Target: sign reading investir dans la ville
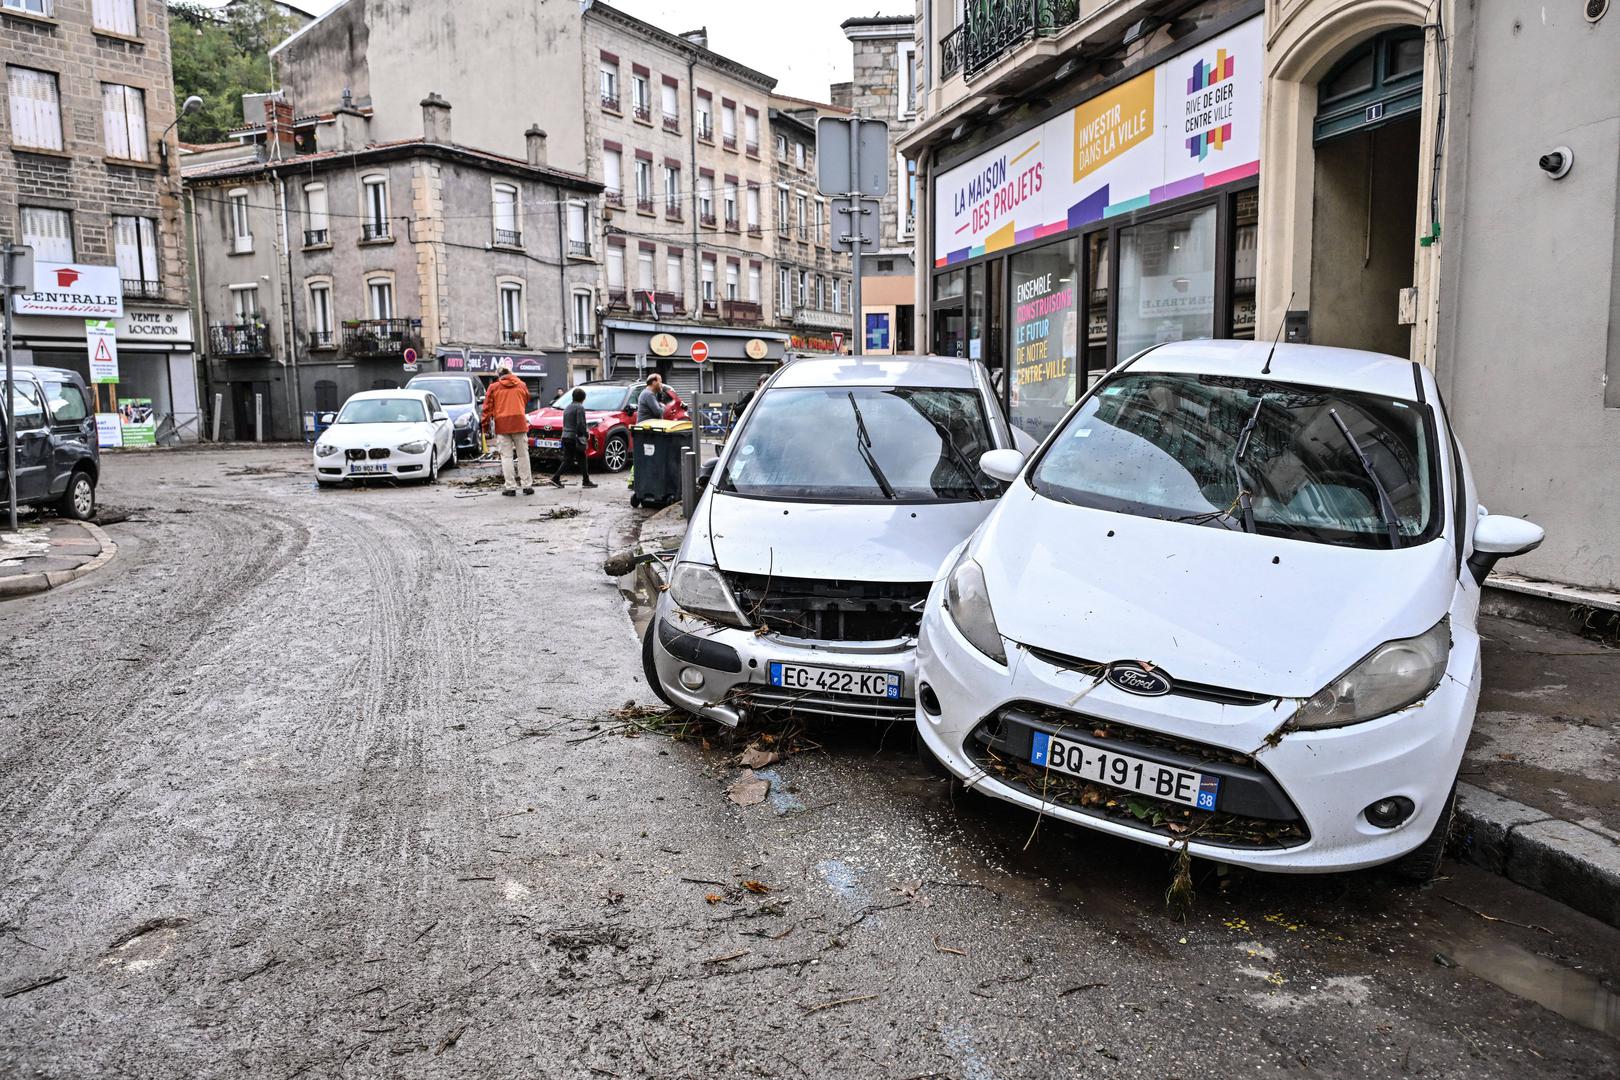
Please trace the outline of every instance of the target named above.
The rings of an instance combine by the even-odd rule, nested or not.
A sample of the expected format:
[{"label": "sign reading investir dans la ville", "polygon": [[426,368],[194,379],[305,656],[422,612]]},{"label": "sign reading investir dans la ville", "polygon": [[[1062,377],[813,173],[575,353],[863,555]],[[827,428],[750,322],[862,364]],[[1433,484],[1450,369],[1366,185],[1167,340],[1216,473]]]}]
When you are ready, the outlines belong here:
[{"label": "sign reading investir dans la ville", "polygon": [[18,315],[43,315],[85,318],[121,318],[124,313],[121,273],[116,267],[36,262],[34,291],[20,294],[15,298],[15,310]]},{"label": "sign reading investir dans la ville", "polygon": [[1034,128],[940,174],[935,185],[935,266],[944,266],[1259,173],[1259,125],[1262,90],[1262,18],[1256,17],[1088,100]]}]

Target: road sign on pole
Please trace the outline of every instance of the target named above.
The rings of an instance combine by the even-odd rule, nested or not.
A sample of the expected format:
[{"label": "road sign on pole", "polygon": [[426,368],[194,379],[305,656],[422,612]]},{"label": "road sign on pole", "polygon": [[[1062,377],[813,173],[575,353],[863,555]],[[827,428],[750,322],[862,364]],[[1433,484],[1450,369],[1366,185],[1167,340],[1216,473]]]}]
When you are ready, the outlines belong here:
[{"label": "road sign on pole", "polygon": [[704,364],[709,358],[709,348],[705,341],[701,340],[695,340],[692,344],[690,350],[690,354],[694,362],[698,364]]},{"label": "road sign on pole", "polygon": [[15,407],[13,353],[14,294],[34,289],[34,253],[32,247],[7,243],[0,250],[0,303],[5,317],[3,335],[4,379],[2,404],[5,416],[7,505],[8,529],[17,532],[16,452],[16,430],[11,418]]},{"label": "road sign on pole", "polygon": [[875,251],[880,247],[880,204],[876,199],[866,198],[855,199],[840,195],[832,200],[832,221],[833,225],[832,250],[839,252],[853,252],[857,239],[864,250]]},{"label": "road sign on pole", "polygon": [[835,352],[842,354],[843,349],[844,335],[841,331],[833,331],[832,336],[835,346]]},{"label": "road sign on pole", "polygon": [[[855,180],[854,190],[857,194],[880,198],[888,194],[889,172],[888,125],[883,121],[857,118],[823,117],[817,120],[817,142],[818,190],[826,196],[851,194],[851,179]],[[852,168],[859,161],[859,172]]]}]

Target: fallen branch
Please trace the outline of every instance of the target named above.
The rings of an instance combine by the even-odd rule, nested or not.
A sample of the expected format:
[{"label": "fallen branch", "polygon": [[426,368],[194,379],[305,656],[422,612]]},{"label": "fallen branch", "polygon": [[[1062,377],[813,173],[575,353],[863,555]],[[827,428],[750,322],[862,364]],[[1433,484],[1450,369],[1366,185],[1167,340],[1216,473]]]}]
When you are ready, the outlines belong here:
[{"label": "fallen branch", "polygon": [[866,994],[845,998],[830,1002],[821,1003],[813,1006],[801,1005],[805,1010],[807,1015],[821,1011],[846,1005],[874,1000],[878,998],[878,994]]},{"label": "fallen branch", "polygon": [[1440,898],[1484,920],[1513,926],[1529,930],[1542,932],[1555,937],[1557,936],[1553,931],[1537,924],[1529,924],[1490,915],[1478,910],[1450,897],[1442,895]]},{"label": "fallen branch", "polygon": [[46,987],[65,980],[68,976],[64,974],[48,977],[29,984],[0,993],[0,998],[9,999],[31,991]]},{"label": "fallen branch", "polygon": [[705,965],[726,963],[741,958],[750,954],[751,950],[747,949],[743,949],[730,954],[709,958],[702,961]]},{"label": "fallen branch", "polygon": [[1059,991],[1057,997],[1061,998],[1076,993],[1098,988],[1107,987],[1110,983],[1099,981],[1079,985],[1067,988]]}]

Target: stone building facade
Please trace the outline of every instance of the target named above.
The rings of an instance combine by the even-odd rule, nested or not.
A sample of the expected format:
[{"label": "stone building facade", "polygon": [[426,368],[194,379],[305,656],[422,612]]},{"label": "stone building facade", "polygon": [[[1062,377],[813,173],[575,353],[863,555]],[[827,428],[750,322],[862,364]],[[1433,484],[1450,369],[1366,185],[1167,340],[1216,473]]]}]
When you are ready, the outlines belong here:
[{"label": "stone building facade", "polygon": [[[0,239],[32,245],[37,263],[119,268],[125,315],[116,321],[121,365],[118,384],[98,389],[99,409],[110,413],[124,397],[151,399],[166,440],[196,438],[200,428],[192,333],[187,302],[187,254],[183,236],[172,124],[176,116],[166,7],[152,0],[32,0],[0,7],[0,59],[4,60],[6,107],[0,117]],[[14,329],[19,358],[89,372],[84,320],[51,316],[20,316]]]},{"label": "stone building facade", "polygon": [[913,15],[852,18],[841,25],[853,48],[853,77],[849,90],[851,110],[864,118],[886,121],[890,129],[889,192],[880,202],[880,249],[875,253],[863,253],[862,312],[863,351],[875,354],[909,353],[915,349],[915,270],[913,262],[916,198],[914,165],[898,152],[898,142],[906,135],[917,113],[920,91],[918,53]]},{"label": "stone building facade", "polygon": [[770,114],[775,230],[777,320],[789,328],[789,344],[794,352],[810,354],[853,351],[854,314],[850,255],[832,250],[833,230],[846,223],[833,221],[831,200],[817,192],[816,121],[822,115],[848,115],[837,107],[778,95],[773,98]]}]

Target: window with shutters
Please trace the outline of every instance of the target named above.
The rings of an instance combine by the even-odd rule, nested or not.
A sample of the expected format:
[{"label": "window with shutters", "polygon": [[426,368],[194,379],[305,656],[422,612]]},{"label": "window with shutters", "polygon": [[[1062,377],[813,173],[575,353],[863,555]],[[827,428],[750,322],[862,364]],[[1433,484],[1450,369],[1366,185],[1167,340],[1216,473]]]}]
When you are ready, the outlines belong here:
[{"label": "window with shutters", "polygon": [[610,294],[618,294],[622,295],[625,289],[625,254],[623,246],[616,244],[609,244],[607,252],[607,282]]},{"label": "window with shutters", "polygon": [[311,349],[328,348],[334,346],[334,335],[331,296],[331,286],[328,280],[322,279],[308,283],[308,325]]},{"label": "window with shutters", "polygon": [[705,309],[712,309],[716,303],[716,266],[714,257],[705,255],[702,260],[701,269],[701,298]]},{"label": "window with shutters", "polygon": [[330,228],[327,192],[325,184],[311,183],[303,186],[305,213],[304,242],[305,247],[313,247],[327,245],[330,241]]},{"label": "window with shutters", "polygon": [[238,254],[253,252],[253,241],[249,212],[249,192],[245,189],[234,189],[227,194],[228,219],[231,228],[232,252]]},{"label": "window with shutters", "polygon": [[679,108],[678,85],[673,81],[667,80],[662,83],[661,90],[662,115],[663,125],[666,130],[677,131],[679,124]]},{"label": "window with shutters", "polygon": [[374,277],[367,280],[367,292],[370,317],[375,320],[388,320],[394,317],[393,283],[391,278],[383,277]]},{"label": "window with shutters", "polygon": [[785,187],[780,187],[778,191],[777,222],[777,230],[780,235],[787,236],[791,227],[789,190]]},{"label": "window with shutters", "polygon": [[665,216],[671,220],[681,220],[683,197],[682,192],[681,169],[667,160],[664,169],[665,183],[664,187],[665,207]]},{"label": "window with shutters", "polygon": [[604,59],[599,66],[599,80],[600,96],[603,106],[608,109],[616,111],[620,108],[618,81],[619,75],[617,63],[610,63]]},{"label": "window with shutters", "polygon": [[738,226],[738,195],[736,179],[732,177],[727,177],[723,190],[723,206],[725,226],[729,229],[735,231]]},{"label": "window with shutters", "polygon": [[514,280],[505,280],[498,283],[498,292],[501,341],[503,345],[525,345],[526,331],[523,282]]},{"label": "window with shutters", "polygon": [[8,93],[12,144],[21,147],[62,151],[63,142],[58,81],[55,73],[17,66],[8,66]]},{"label": "window with shutters", "polygon": [[809,306],[810,284],[810,273],[806,270],[802,269],[797,272],[797,293],[796,302],[798,307],[803,308]]},{"label": "window with shutters", "polygon": [[572,322],[570,344],[576,347],[590,347],[595,343],[594,320],[594,298],[592,292],[585,290],[577,290],[572,293]]},{"label": "window with shutters", "polygon": [[744,132],[745,152],[750,156],[757,157],[760,149],[760,134],[759,115],[756,109],[749,108],[745,110],[744,125]]},{"label": "window with shutters", "polygon": [[725,290],[725,298],[730,301],[736,301],[741,299],[740,265],[735,261],[729,259],[726,267]]},{"label": "window with shutters", "polygon": [[721,112],[721,127],[722,143],[725,148],[735,150],[737,143],[737,115],[735,103],[723,100]]},{"label": "window with shutters", "polygon": [[232,300],[232,308],[236,324],[240,326],[253,325],[259,321],[260,315],[257,285],[231,285],[230,289]]},{"label": "window with shutters", "polygon": [[622,152],[617,148],[605,146],[603,155],[604,193],[607,204],[615,206],[622,206],[623,198],[622,169]]},{"label": "window with shutters", "polygon": [[497,182],[492,188],[493,243],[499,246],[518,248],[522,246],[522,234],[519,224],[518,189],[512,185]]},{"label": "window with shutters", "polygon": [[64,210],[22,206],[20,210],[20,229],[22,243],[33,248],[36,262],[72,263],[75,259],[70,213]]},{"label": "window with shutters", "polygon": [[748,275],[748,292],[747,299],[752,303],[761,304],[762,280],[762,264],[751,262]]},{"label": "window with shutters", "polygon": [[666,289],[676,300],[676,307],[684,308],[685,293],[684,288],[684,274],[683,255],[679,250],[671,249],[666,252]]},{"label": "window with shutters", "polygon": [[760,220],[761,211],[760,198],[760,188],[751,183],[746,192],[746,202],[745,206],[746,224],[749,232],[757,234],[761,229]]},{"label": "window with shutters", "polygon": [[158,260],[157,229],[155,220],[147,217],[115,215],[113,219],[116,258],[125,296],[146,297],[161,297],[161,276]]},{"label": "window with shutters", "polygon": [[148,161],[150,154],[148,146],[143,90],[117,84],[102,84],[104,140],[107,156],[123,160]]},{"label": "window with shutters", "polygon": [[131,37],[137,36],[135,0],[92,0],[92,23],[95,30]]},{"label": "window with shutters", "polygon": [[777,295],[779,311],[785,314],[790,313],[792,309],[792,270],[787,267],[779,267]]},{"label": "window with shutters", "polygon": [[587,203],[575,201],[567,204],[567,231],[568,253],[572,257],[589,258],[591,254],[591,246],[589,236]]},{"label": "window with shutters", "polygon": [[638,264],[638,290],[643,293],[656,291],[654,276],[654,251],[648,248],[644,248],[639,251]]},{"label": "window with shutters", "polygon": [[362,241],[375,241],[388,239],[390,235],[388,190],[386,176],[374,175],[362,178]]},{"label": "window with shutters", "polygon": [[809,239],[808,201],[804,194],[800,193],[796,195],[796,218],[798,239],[805,242]]}]

